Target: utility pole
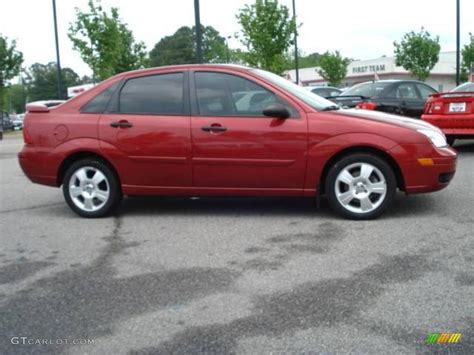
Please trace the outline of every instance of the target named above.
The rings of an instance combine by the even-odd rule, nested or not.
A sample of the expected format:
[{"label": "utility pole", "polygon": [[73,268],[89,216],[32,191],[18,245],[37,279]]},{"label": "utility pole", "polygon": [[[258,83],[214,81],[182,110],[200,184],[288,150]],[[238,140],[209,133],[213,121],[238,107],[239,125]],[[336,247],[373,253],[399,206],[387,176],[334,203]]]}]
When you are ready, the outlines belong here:
[{"label": "utility pole", "polygon": [[296,13],[295,0],[292,1],[293,11],[293,17],[295,21],[295,26],[294,37],[295,35],[294,45],[295,59],[294,57],[295,64],[296,80],[296,84],[299,85],[299,63],[298,52],[297,37],[296,18]]},{"label": "utility pole", "polygon": [[57,24],[56,5],[56,1],[52,0],[53,9],[54,29],[55,35],[56,49],[56,53],[57,75],[57,81],[58,99],[62,99],[62,79],[61,72],[60,55],[59,51],[58,30]]},{"label": "utility pole", "polygon": [[456,66],[456,85],[458,86],[460,83],[460,0],[456,0],[457,5],[456,14]]},{"label": "utility pole", "polygon": [[194,0],[195,17],[196,37],[196,60],[199,64],[203,63],[202,42],[202,35],[200,19],[200,9],[199,0]]}]

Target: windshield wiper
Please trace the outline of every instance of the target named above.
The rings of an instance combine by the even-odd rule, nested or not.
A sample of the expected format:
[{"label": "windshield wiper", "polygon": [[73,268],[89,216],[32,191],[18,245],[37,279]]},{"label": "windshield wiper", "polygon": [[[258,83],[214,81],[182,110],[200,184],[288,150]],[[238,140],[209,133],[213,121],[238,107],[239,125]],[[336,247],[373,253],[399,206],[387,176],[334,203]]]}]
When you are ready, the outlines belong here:
[{"label": "windshield wiper", "polygon": [[338,110],[341,108],[337,105],[332,105],[328,106],[322,109],[322,111],[327,111]]}]

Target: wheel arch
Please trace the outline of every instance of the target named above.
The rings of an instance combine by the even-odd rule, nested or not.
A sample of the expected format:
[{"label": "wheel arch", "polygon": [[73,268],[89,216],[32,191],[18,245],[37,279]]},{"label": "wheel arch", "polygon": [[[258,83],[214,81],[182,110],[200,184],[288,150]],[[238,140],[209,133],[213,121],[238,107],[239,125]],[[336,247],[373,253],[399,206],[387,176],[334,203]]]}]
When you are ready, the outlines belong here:
[{"label": "wheel arch", "polygon": [[103,156],[95,152],[91,151],[78,151],[71,154],[64,158],[59,167],[56,180],[58,186],[61,186],[66,172],[71,165],[80,160],[89,158],[90,159],[96,159],[101,161],[107,165],[112,171],[115,175],[119,183],[119,186],[121,186],[121,182],[120,177],[117,170],[113,164],[107,159]]},{"label": "wheel arch", "polygon": [[327,160],[322,171],[319,186],[319,190],[321,194],[325,194],[325,185],[327,176],[331,166],[344,157],[352,154],[363,153],[372,154],[384,160],[392,168],[396,178],[397,186],[400,190],[405,191],[405,183],[402,171],[401,171],[400,167],[396,161],[391,155],[384,151],[373,147],[367,146],[351,146],[353,147],[348,147],[336,153]]}]

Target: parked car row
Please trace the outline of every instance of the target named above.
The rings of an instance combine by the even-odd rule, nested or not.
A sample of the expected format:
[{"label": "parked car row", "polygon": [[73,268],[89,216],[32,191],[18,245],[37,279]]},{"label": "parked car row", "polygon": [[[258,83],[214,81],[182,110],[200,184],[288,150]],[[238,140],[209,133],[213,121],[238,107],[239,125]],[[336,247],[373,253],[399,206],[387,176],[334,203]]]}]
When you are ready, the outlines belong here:
[{"label": "parked car row", "polygon": [[451,146],[456,139],[474,138],[474,83],[469,82],[461,85],[449,92],[439,93],[432,87],[422,82],[411,80],[382,80],[357,84],[343,92],[337,88],[327,87],[307,87],[307,90],[332,101],[341,107],[380,111],[407,117],[422,119],[440,128],[446,136],[448,142]]}]

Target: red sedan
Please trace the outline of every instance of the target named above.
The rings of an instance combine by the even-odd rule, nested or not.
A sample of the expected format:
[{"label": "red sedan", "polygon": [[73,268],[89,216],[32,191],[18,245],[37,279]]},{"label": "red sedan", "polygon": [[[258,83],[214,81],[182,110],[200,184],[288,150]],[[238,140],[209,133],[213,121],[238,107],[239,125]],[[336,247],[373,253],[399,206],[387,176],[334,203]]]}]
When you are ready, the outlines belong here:
[{"label": "red sedan", "polygon": [[450,145],[454,143],[455,139],[467,139],[474,138],[474,83],[468,82],[457,87],[450,92],[431,95],[426,104],[422,119],[440,128],[445,134]]},{"label": "red sedan", "polygon": [[443,133],[437,128],[425,122],[378,112],[354,109],[343,110],[326,100],[276,75],[257,69],[225,65],[185,65],[165,67],[122,73],[54,108],[38,104],[28,104],[24,130],[24,147],[19,154],[19,161],[24,172],[33,182],[62,188],[66,202],[78,214],[85,217],[98,217],[110,213],[119,203],[123,195],[214,196],[305,196],[314,198],[324,194],[335,211],[348,218],[365,219],[378,217],[392,202],[397,189],[409,194],[439,190],[447,186],[456,171],[456,152],[448,147]]}]

